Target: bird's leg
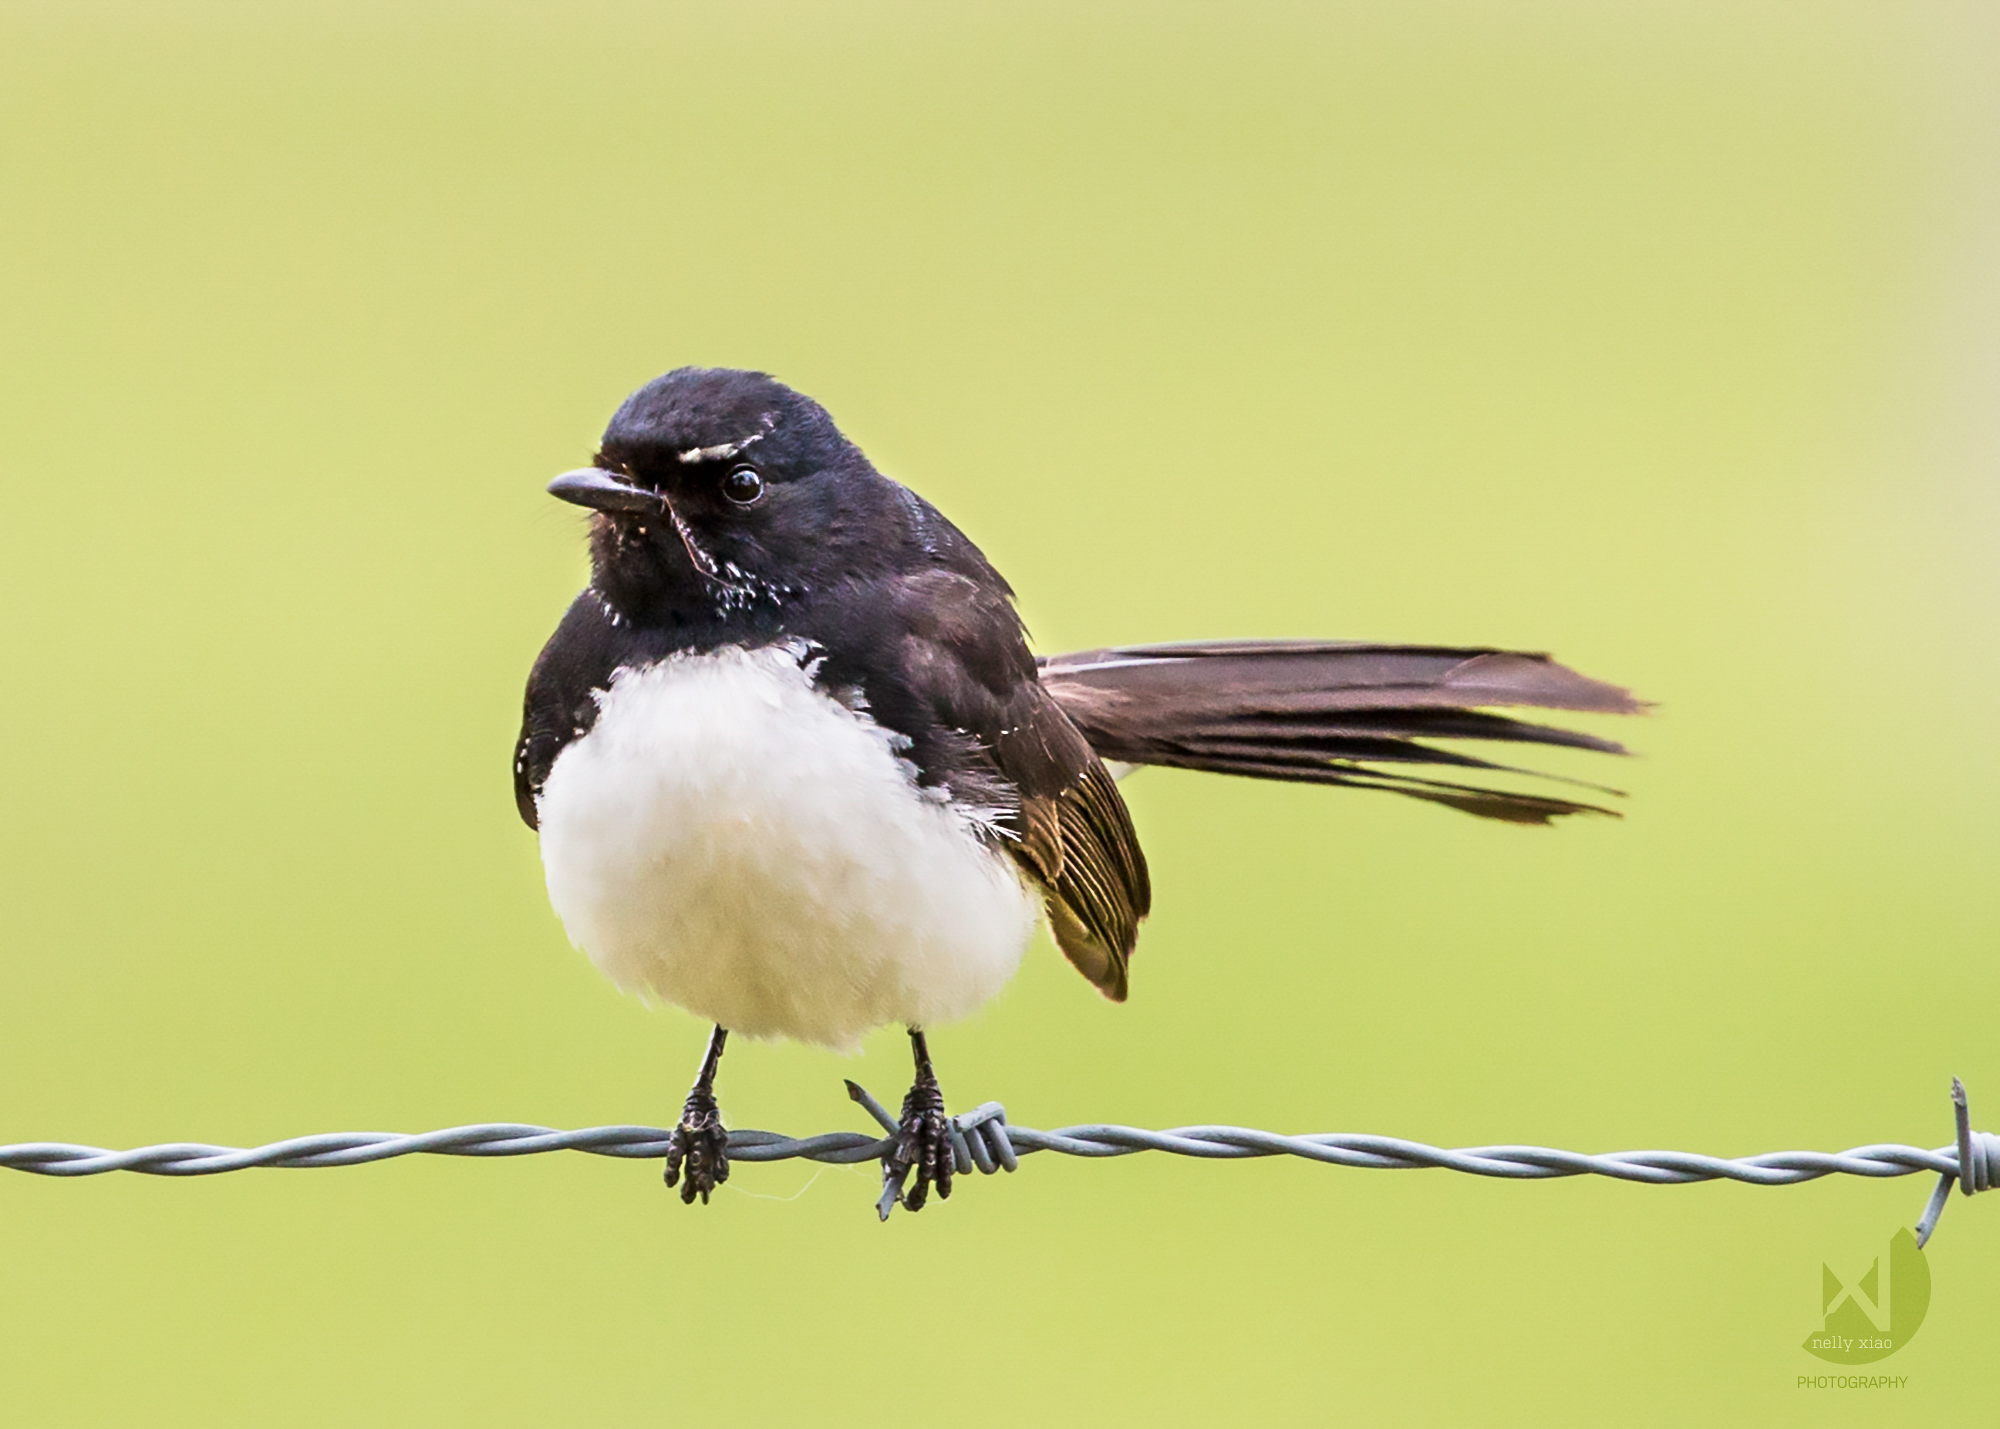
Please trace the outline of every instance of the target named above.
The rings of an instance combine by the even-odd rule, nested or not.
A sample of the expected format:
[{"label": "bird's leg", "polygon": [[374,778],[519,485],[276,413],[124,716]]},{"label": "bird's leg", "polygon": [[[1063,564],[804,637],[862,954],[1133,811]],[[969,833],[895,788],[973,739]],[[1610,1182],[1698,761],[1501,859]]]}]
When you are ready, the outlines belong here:
[{"label": "bird's leg", "polygon": [[728,1179],[727,1137],[712,1088],[728,1034],[719,1024],[712,1029],[700,1071],[685,1104],[681,1120],[670,1136],[664,1176],[667,1186],[678,1185],[684,1168],[686,1181],[681,1186],[681,1200],[690,1205],[698,1195],[705,1205],[713,1189]]},{"label": "bird's leg", "polygon": [[897,1179],[914,1169],[915,1184],[902,1198],[904,1206],[912,1212],[922,1209],[933,1181],[941,1199],[950,1197],[954,1167],[954,1154],[941,1090],[934,1074],[923,1031],[909,1028],[915,1064],[915,1080],[902,1105],[899,1131],[889,1162]]}]

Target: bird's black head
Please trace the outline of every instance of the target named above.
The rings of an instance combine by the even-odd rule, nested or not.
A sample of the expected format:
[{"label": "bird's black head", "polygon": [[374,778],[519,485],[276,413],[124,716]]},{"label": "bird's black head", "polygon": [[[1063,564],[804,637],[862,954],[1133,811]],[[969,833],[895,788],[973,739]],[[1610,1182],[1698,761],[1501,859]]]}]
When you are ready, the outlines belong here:
[{"label": "bird's black head", "polygon": [[563,474],[548,487],[552,495],[596,511],[591,530],[594,587],[620,614],[646,624],[777,622],[784,607],[829,583],[868,575],[901,548],[908,524],[908,493],[879,475],[818,404],[763,373],[688,367],[670,372],[634,392],[613,416],[591,466]]}]

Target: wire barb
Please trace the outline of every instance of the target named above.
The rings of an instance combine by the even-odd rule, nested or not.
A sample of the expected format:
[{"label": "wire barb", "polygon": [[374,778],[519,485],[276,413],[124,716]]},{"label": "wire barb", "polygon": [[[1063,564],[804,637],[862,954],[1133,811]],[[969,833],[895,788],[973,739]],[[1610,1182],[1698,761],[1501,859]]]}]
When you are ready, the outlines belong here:
[{"label": "wire barb", "polygon": [[[1754,1185],[1793,1185],[1835,1174],[1887,1179],[1930,1171],[1940,1178],[1916,1231],[1920,1246],[1930,1240],[1954,1183],[1968,1196],[2000,1186],[2000,1136],[1972,1130],[1964,1086],[1953,1079],[1957,1144],[1931,1150],[1901,1144],[1874,1144],[1839,1152],[1785,1151],[1735,1158],[1656,1150],[1592,1154],[1521,1145],[1442,1148],[1392,1137],[1342,1133],[1291,1135],[1234,1126],[1194,1126],[1157,1131],[1118,1125],[1081,1125],[1046,1131],[1010,1125],[1001,1104],[993,1101],[950,1119],[954,1161],[959,1174],[1014,1172],[1022,1156],[1043,1152],[1086,1158],[1117,1157],[1152,1151],[1219,1161],[1284,1156],[1357,1169],[1436,1169],[1522,1181],[1589,1175],[1659,1185],[1728,1180]],[[525,1124],[497,1123],[452,1128],[411,1135],[381,1132],[322,1133],[245,1149],[195,1143],[172,1143],[120,1151],[63,1143],[0,1144],[0,1167],[61,1178],[125,1171],[164,1176],[201,1176],[258,1167],[309,1168],[356,1165],[414,1154],[501,1157],[567,1150],[630,1159],[664,1158],[670,1131],[646,1126],[607,1126],[566,1131]],[[841,1130],[798,1139],[762,1129],[728,1132],[728,1157],[746,1163],[801,1159],[841,1166],[879,1160],[886,1168],[881,1213],[896,1200],[887,1169],[898,1126],[896,1119],[860,1085],[848,1081],[848,1096],[864,1108],[886,1135]]]},{"label": "wire barb", "polygon": [[1925,1247],[1933,1234],[1955,1183],[1967,1197],[2000,1184],[2000,1137],[1972,1130],[1967,1095],[1961,1079],[1953,1077],[1951,1094],[1954,1107],[1956,1130],[1956,1158],[1953,1166],[1940,1172],[1940,1178],[1915,1229],[1918,1248]]}]

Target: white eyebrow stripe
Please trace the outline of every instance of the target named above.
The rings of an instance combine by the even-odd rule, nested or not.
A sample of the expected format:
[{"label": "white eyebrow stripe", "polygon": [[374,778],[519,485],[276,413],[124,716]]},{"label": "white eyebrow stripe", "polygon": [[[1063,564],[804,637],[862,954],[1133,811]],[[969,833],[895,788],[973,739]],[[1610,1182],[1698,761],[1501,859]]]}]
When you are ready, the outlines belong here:
[{"label": "white eyebrow stripe", "polygon": [[689,449],[676,453],[681,464],[733,457],[768,435],[775,425],[775,414],[767,413],[760,418],[762,429],[737,441]]}]

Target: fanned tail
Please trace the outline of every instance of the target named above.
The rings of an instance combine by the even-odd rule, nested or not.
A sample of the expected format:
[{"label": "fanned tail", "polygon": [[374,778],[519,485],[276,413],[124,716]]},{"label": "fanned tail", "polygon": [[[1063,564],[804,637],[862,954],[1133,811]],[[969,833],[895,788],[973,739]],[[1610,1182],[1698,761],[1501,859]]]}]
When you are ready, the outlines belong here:
[{"label": "fanned tail", "polygon": [[[1622,756],[1624,747],[1608,739],[1493,713],[1494,708],[1522,707],[1619,714],[1640,713],[1646,706],[1622,688],[1589,679],[1542,655],[1489,649],[1308,641],[1243,641],[1116,647],[1040,659],[1042,683],[1105,761],[1179,767],[1265,778],[1381,789],[1490,818],[1536,824],[1577,812],[1613,813],[1601,805],[1416,775],[1395,767],[1412,765],[1517,774],[1533,772],[1420,742],[1426,739],[1476,740],[1588,749]],[[1611,796],[1618,790],[1584,785]]]}]

